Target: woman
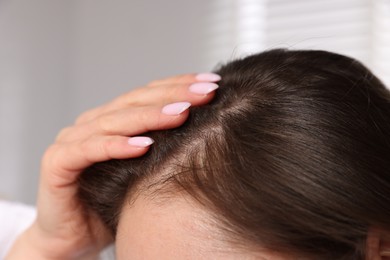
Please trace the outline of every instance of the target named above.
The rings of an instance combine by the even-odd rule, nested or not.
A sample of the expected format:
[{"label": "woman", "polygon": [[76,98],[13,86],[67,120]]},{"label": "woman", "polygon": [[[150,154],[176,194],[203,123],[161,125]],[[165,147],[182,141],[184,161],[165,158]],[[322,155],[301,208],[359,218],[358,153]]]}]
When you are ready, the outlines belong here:
[{"label": "woman", "polygon": [[[115,240],[117,259],[390,259],[390,95],[380,81],[358,62],[343,56],[321,51],[298,51],[272,50],[228,63],[216,72],[222,77],[217,95],[212,99],[217,86],[212,83],[201,85],[205,90],[202,97],[191,94],[185,89],[197,79],[192,75],[155,82],[148,87],[134,91],[106,106],[83,115],[74,126],[60,133],[56,144],[48,150],[43,161],[37,220],[18,240],[10,251],[8,259],[22,259],[26,253],[45,259],[60,258],[92,259],[109,243]],[[161,114],[157,108],[167,101],[182,102],[164,108]],[[126,138],[144,133],[144,138]],[[193,107],[188,114],[189,103],[200,107]],[[134,149],[129,143],[144,147]],[[199,84],[189,86],[193,91]]]},{"label": "woman", "polygon": [[[75,125],[62,130],[58,135],[54,144],[48,148],[42,160],[41,178],[37,206],[38,215],[31,227],[21,234],[8,253],[6,259],[95,259],[103,247],[111,242],[111,237],[98,232],[105,230],[99,218],[84,215],[84,211],[76,196],[78,187],[77,182],[80,173],[88,166],[96,162],[107,160],[113,158],[133,158],[145,154],[152,143],[152,139],[138,135],[148,130],[165,129],[179,126],[185,121],[189,114],[187,109],[189,101],[193,106],[205,104],[213,98],[215,88],[219,86],[214,83],[220,79],[218,75],[210,73],[196,75],[192,74],[179,76],[151,82],[147,86],[133,90],[105,105],[84,113],[76,120]],[[16,209],[11,212],[22,213],[27,219],[13,229],[19,229],[24,227],[34,213],[30,208],[25,208],[15,205]],[[105,125],[113,128],[105,130]]]}]

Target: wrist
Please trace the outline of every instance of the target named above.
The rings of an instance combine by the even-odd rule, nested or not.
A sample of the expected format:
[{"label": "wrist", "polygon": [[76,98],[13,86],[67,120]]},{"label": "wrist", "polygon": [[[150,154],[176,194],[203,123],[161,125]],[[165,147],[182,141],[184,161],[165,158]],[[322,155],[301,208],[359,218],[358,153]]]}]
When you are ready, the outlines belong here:
[{"label": "wrist", "polygon": [[5,258],[5,260],[16,260],[25,259],[30,258],[28,259],[45,260],[49,260],[48,256],[45,256],[43,252],[38,248],[35,242],[31,238],[30,232],[31,228],[31,227],[18,236],[14,243],[8,252]]},{"label": "wrist", "polygon": [[31,226],[18,237],[6,256],[4,260],[20,260],[24,259],[45,260],[73,260],[77,259],[88,260],[94,260],[99,259],[99,252],[93,252],[87,249],[81,250],[77,247],[70,245],[65,240],[48,238],[47,236],[43,235],[41,231],[37,227],[35,223]]}]

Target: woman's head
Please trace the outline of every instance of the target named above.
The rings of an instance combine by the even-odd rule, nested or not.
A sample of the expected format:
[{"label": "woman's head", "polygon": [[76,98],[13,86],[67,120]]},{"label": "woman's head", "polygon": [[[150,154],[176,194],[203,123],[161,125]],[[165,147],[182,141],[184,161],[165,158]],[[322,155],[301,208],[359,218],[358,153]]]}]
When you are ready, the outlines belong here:
[{"label": "woman's head", "polygon": [[[272,50],[228,63],[215,71],[223,77],[214,101],[206,105],[191,108],[189,119],[179,128],[148,133],[156,142],[146,155],[137,159],[117,160],[96,164],[85,171],[80,178],[80,196],[90,209],[98,214],[116,237],[119,245],[131,247],[138,242],[137,250],[149,251],[148,244],[158,251],[174,253],[178,256],[195,256],[207,258],[208,252],[225,259],[229,256],[241,258],[245,256],[296,259],[362,259],[366,252],[367,236],[370,230],[381,230],[377,234],[383,234],[390,229],[390,94],[376,77],[357,61],[343,56],[322,51],[300,51]],[[379,247],[390,241],[382,238],[382,244],[371,242]]]}]

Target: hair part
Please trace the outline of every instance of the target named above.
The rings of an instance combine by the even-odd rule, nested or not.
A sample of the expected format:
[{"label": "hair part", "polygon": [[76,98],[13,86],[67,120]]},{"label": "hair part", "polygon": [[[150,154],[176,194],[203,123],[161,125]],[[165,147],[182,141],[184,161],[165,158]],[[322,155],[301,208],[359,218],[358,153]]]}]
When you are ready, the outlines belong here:
[{"label": "hair part", "polygon": [[188,120],[179,128],[147,133],[156,141],[145,156],[133,159],[108,161],[91,166],[80,177],[80,197],[92,211],[96,211],[115,236],[120,213],[128,197],[134,197],[134,192],[154,191],[155,196],[185,192],[210,211],[232,242],[245,247],[256,248],[256,246],[312,259],[364,259],[366,235],[369,227],[375,225],[390,230],[390,94],[379,80],[365,67],[356,60],[340,55],[323,51],[292,51],[276,49],[233,61],[215,71],[222,76],[219,90],[210,104],[191,108]]}]

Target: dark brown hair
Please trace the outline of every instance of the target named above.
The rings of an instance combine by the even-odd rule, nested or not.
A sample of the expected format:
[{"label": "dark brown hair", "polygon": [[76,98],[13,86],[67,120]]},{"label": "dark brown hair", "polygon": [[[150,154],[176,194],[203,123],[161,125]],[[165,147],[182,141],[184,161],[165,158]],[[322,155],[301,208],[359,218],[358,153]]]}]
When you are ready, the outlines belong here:
[{"label": "dark brown hair", "polygon": [[186,192],[205,206],[238,243],[259,246],[312,259],[363,259],[368,227],[377,226],[390,230],[390,93],[369,70],[356,60],[340,55],[323,51],[294,51],[277,49],[254,55],[228,63],[215,72],[223,76],[215,98],[210,104],[191,108],[189,119],[179,128],[148,133],[156,142],[146,155],[137,159],[116,160],[95,164],[82,174],[80,180],[80,197],[92,211],[97,212],[107,226],[115,233],[121,209],[129,193],[150,177],[165,174],[160,183],[175,187],[177,191]]}]

